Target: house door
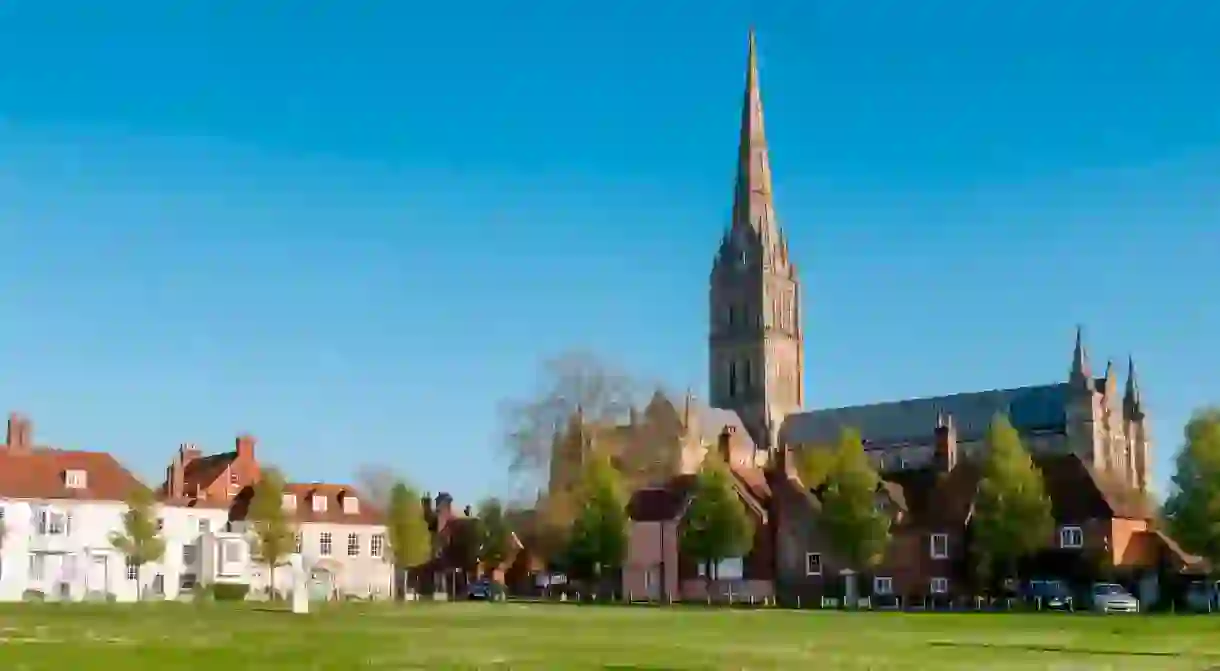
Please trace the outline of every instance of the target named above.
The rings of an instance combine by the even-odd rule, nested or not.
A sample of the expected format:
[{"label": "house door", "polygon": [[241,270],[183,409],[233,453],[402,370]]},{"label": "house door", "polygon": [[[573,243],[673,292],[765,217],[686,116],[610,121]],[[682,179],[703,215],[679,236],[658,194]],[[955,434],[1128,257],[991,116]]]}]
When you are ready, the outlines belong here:
[{"label": "house door", "polygon": [[87,571],[86,580],[86,592],[107,592],[107,557],[104,555],[93,555],[90,559]]},{"label": "house door", "polygon": [[657,566],[652,566],[647,569],[644,576],[646,598],[650,600],[659,600],[661,596],[661,567]]}]

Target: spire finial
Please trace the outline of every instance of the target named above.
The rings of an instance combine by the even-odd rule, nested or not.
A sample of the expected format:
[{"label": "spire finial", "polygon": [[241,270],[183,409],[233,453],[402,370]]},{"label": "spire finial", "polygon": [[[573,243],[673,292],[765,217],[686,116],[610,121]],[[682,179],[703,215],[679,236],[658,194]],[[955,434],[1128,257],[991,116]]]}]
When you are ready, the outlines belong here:
[{"label": "spire finial", "polygon": [[758,72],[755,31],[751,28],[748,35],[747,69],[740,130],[736,190],[733,209],[733,228],[747,227],[753,230],[762,243],[763,253],[771,253],[778,243],[778,225],[775,220],[772,198],[770,164],[764,128],[763,112]]},{"label": "spire finial", "polygon": [[1076,335],[1071,374],[1072,379],[1078,381],[1083,380],[1088,381],[1091,375],[1089,365],[1087,351],[1084,345],[1083,332],[1083,325],[1077,325],[1076,331]]},{"label": "spire finial", "polygon": [[1125,393],[1125,400],[1128,407],[1138,411],[1141,404],[1141,396],[1133,356],[1129,354],[1128,370]]}]

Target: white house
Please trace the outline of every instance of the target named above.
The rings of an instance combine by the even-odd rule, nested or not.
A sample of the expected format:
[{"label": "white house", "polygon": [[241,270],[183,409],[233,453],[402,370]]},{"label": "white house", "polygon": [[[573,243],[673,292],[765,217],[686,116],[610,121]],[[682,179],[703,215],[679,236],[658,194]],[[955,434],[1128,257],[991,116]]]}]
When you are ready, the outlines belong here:
[{"label": "white house", "polygon": [[[292,483],[287,485],[283,500],[284,509],[296,525],[297,549],[316,597],[341,598],[349,596],[364,599],[383,599],[392,597],[393,569],[387,558],[388,548],[385,528],[380,512],[364,504],[355,489],[346,485],[319,483]],[[266,588],[271,577],[268,567],[256,564],[253,569],[252,586],[257,590]],[[292,588],[292,576],[286,568],[276,569],[275,588],[286,595]]]},{"label": "white house", "polygon": [[[136,568],[110,542],[111,533],[122,532],[127,496],[143,485],[109,453],[59,450],[34,445],[31,421],[17,414],[9,418],[6,443],[0,450],[0,518],[4,522],[0,548],[0,600],[13,601],[36,596],[49,600],[111,599],[130,602],[140,598],[173,598],[196,582],[249,581],[249,553],[241,552],[242,562],[234,562],[235,541],[245,542],[239,535],[226,533],[228,508],[215,506],[198,508],[164,505],[156,507],[167,549],[161,561]],[[227,551],[228,562],[209,560]]]}]

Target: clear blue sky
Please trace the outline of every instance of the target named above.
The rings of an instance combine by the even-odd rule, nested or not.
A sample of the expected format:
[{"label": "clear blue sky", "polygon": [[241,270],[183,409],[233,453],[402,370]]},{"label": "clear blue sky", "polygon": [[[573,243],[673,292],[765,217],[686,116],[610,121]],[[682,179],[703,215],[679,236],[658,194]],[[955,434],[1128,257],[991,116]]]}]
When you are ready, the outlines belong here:
[{"label": "clear blue sky", "polygon": [[362,461],[390,464],[430,490],[449,489],[462,501],[506,488],[496,438],[498,399],[530,391],[538,359],[571,347],[590,349],[675,388],[705,386],[706,278],[720,232],[728,219],[747,25],[756,24],[778,209],[805,280],[808,399],[823,406],[1055,381],[1067,377],[1074,324],[1084,322],[1097,368],[1135,353],[1158,440],[1161,480],[1191,408],[1217,399],[1220,253],[1220,2],[838,0],[757,2],[461,3],[364,2],[254,3],[9,0],[0,5],[0,307],[0,405],[29,412],[47,443],[111,450],[143,476],[158,476],[180,441],[226,450],[239,430],[260,436],[260,455],[301,479],[345,480]]}]

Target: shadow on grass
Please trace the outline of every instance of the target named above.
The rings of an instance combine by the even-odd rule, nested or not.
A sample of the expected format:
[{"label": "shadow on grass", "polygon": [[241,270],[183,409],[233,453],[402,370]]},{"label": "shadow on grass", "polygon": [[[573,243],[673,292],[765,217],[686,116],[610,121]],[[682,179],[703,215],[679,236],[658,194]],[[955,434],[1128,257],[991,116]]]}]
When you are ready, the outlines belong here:
[{"label": "shadow on grass", "polygon": [[1060,645],[989,643],[969,643],[946,641],[928,641],[929,647],[947,648],[1001,650],[1012,650],[1032,652],[1057,653],[1081,655],[1173,658],[1197,660],[1220,660],[1220,655],[1207,653],[1193,653],[1162,651],[1151,651],[1100,649]]}]

